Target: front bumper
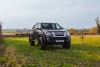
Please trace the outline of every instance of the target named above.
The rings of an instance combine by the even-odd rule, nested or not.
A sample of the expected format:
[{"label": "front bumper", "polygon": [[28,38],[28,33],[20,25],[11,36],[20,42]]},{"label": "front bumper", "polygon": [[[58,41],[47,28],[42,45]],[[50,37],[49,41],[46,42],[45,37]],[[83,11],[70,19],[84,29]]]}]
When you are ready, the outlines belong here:
[{"label": "front bumper", "polygon": [[58,43],[56,44],[61,43],[65,43],[72,40],[71,39],[69,36],[57,36],[55,37],[46,35],[45,38],[45,42],[48,43]]}]

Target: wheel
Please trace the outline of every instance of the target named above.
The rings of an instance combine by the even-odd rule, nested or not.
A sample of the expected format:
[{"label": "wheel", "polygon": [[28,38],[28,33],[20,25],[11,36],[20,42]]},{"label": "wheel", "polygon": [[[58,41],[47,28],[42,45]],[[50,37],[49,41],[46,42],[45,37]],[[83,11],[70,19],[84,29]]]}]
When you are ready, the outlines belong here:
[{"label": "wheel", "polygon": [[39,48],[43,50],[47,49],[46,48],[45,42],[44,44],[43,41],[41,37],[39,37],[38,42]]},{"label": "wheel", "polygon": [[70,47],[70,42],[71,41],[67,42],[63,44],[62,43],[63,48],[69,49]]},{"label": "wheel", "polygon": [[32,36],[29,36],[29,42],[31,46],[34,46],[35,42],[35,40],[34,42]]}]

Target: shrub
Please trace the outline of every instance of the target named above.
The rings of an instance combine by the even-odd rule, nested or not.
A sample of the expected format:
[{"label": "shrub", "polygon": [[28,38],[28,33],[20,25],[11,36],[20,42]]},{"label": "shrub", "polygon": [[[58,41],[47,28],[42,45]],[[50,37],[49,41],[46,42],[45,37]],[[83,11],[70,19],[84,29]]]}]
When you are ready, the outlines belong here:
[{"label": "shrub", "polygon": [[0,44],[2,41],[2,35],[1,37],[2,26],[0,22]]},{"label": "shrub", "polygon": [[28,33],[23,33],[21,34],[15,34],[16,37],[28,37]]}]

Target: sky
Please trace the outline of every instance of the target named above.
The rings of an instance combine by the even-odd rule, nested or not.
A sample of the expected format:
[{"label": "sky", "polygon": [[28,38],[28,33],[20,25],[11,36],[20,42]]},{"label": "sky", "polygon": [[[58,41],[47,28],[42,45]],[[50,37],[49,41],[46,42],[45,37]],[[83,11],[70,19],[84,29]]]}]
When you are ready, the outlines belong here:
[{"label": "sky", "polygon": [[100,0],[0,0],[0,20],[2,23],[3,29],[21,29],[26,28],[31,29],[35,23],[36,24],[38,22],[55,22],[59,24],[63,27],[68,29],[71,28],[79,29],[86,28],[90,28],[96,26],[95,19],[100,16]]}]

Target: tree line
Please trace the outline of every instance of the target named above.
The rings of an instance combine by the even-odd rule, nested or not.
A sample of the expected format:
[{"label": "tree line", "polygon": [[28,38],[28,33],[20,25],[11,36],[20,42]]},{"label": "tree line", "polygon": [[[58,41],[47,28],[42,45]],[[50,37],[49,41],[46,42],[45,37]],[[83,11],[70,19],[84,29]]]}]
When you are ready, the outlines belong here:
[{"label": "tree line", "polygon": [[93,27],[89,29],[77,29],[71,28],[67,30],[69,31],[71,35],[97,35],[98,34],[97,29],[97,27]]},{"label": "tree line", "polygon": [[95,20],[97,26],[95,27],[93,27],[89,29],[83,29],[85,28],[81,29],[77,29],[71,28],[67,30],[69,31],[71,35],[84,35],[82,34],[89,35],[95,35],[100,34],[100,22],[99,24],[100,21],[98,16]]}]

